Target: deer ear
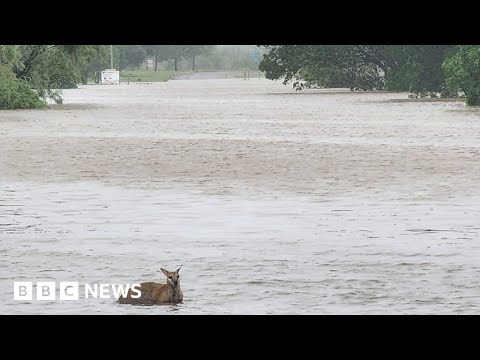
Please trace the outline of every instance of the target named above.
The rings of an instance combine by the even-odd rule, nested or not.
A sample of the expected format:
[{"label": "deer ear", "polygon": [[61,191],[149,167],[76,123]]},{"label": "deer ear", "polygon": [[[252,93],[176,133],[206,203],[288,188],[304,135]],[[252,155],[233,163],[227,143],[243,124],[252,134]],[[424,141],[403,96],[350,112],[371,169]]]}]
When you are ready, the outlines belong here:
[{"label": "deer ear", "polygon": [[166,269],[162,268],[161,267],[161,271],[168,277],[169,275],[168,271]]},{"label": "deer ear", "polygon": [[179,272],[181,268],[181,267],[177,269],[176,272],[179,273]]}]

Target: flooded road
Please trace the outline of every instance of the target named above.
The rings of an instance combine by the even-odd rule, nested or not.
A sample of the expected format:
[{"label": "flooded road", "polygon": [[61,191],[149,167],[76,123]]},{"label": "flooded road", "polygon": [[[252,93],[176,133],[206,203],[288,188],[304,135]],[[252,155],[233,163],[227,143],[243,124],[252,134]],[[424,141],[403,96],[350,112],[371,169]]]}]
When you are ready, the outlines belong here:
[{"label": "flooded road", "polygon": [[[64,92],[65,104],[38,111],[0,111],[0,314],[478,314],[480,310],[480,109],[466,109],[461,101],[409,101],[406,94],[359,93],[337,90],[309,90],[298,93],[280,84],[261,79],[176,80],[165,83],[83,87]],[[173,270],[181,266],[184,303],[176,306],[144,307],[117,304],[113,299],[83,299],[76,301],[13,301],[13,281],[77,281],[81,283],[127,283],[166,280],[159,267]]]}]

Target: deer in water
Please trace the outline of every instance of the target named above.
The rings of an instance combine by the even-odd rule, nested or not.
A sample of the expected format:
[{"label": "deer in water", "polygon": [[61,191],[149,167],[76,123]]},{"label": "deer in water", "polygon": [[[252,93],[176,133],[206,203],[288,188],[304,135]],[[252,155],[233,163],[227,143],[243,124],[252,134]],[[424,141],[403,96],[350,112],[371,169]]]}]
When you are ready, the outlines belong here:
[{"label": "deer in water", "polygon": [[168,271],[165,269],[161,268],[161,271],[166,275],[167,279],[166,284],[150,282],[140,283],[140,289],[141,295],[137,298],[132,298],[132,290],[130,288],[125,298],[122,294],[118,300],[119,304],[145,305],[175,304],[183,302],[183,294],[180,285],[180,279],[179,272],[180,268],[173,272]]}]

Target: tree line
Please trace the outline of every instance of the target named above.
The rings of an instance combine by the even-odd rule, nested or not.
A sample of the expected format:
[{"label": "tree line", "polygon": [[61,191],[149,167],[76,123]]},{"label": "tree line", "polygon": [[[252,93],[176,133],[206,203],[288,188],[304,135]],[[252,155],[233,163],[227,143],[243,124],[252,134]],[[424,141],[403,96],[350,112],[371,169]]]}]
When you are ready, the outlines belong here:
[{"label": "tree line", "polygon": [[[58,103],[62,102],[61,89],[70,88],[76,88],[79,83],[86,84],[92,81],[99,84],[101,71],[111,67],[111,49],[109,45],[0,45],[0,109],[32,108],[45,106],[47,97]],[[171,68],[175,71],[196,70],[243,70],[247,69],[256,70],[258,65],[251,57],[251,50],[249,46],[183,45],[114,45],[112,49],[113,57],[113,67],[118,70],[138,70],[142,69],[156,71],[162,66]],[[147,65],[147,59],[153,61],[153,69]]]},{"label": "tree line", "polygon": [[406,91],[415,97],[452,97],[465,96],[467,105],[480,105],[480,46],[476,45],[262,45],[267,51],[259,65],[259,69],[265,72],[267,78],[274,80],[282,79],[285,84],[292,83],[294,88],[298,90],[308,87],[345,87],[354,90],[369,90]]},{"label": "tree line", "polygon": [[[480,45],[261,45],[263,57],[258,68],[271,80],[282,79],[285,84],[290,83],[298,90],[308,87],[344,87],[356,90],[406,91],[417,97],[452,97],[465,96],[467,105],[480,105]],[[87,83],[88,79],[99,79],[100,71],[110,67],[110,46],[100,45],[0,45],[0,109],[31,108],[44,106],[46,97],[60,103],[62,99],[60,89],[76,87],[78,83]],[[147,58],[154,61],[154,72],[162,61],[171,61],[176,71],[181,60],[188,59],[192,69],[196,70],[197,58],[202,66],[210,68],[225,68],[227,63],[251,68],[256,66],[246,51],[240,55],[235,49],[223,49],[210,45],[117,45],[113,47],[114,68],[121,70],[141,67]]]},{"label": "tree line", "polygon": [[[0,109],[20,109],[43,107],[47,98],[51,98],[58,103],[62,103],[61,89],[77,87],[78,82],[86,84],[89,78],[93,78],[98,83],[101,70],[111,67],[111,51],[110,46],[100,45],[0,45]],[[115,45],[113,49],[113,62],[116,69],[122,70],[128,67],[138,67],[148,58],[154,58],[154,70],[157,70],[157,64],[162,61],[172,60],[176,71],[179,60],[190,59],[192,63],[192,69],[195,70],[195,60],[198,55],[210,53],[215,46],[209,45]]]},{"label": "tree line", "polygon": [[[195,61],[196,57],[202,54],[208,54],[213,50],[214,46],[210,45],[117,45],[113,47],[113,67],[118,70],[124,70],[128,68],[137,68],[141,66],[150,58],[153,62],[153,71],[157,71],[160,62],[172,60],[174,63],[174,70],[177,71],[179,62],[184,59],[189,59],[191,62],[191,69],[195,71]],[[82,45],[77,48],[76,58],[81,60],[81,64],[79,67],[80,79],[83,84],[86,84],[89,78],[94,78],[96,82],[99,82],[99,75],[102,70],[111,66],[111,50],[109,46],[92,45],[88,46]]]}]

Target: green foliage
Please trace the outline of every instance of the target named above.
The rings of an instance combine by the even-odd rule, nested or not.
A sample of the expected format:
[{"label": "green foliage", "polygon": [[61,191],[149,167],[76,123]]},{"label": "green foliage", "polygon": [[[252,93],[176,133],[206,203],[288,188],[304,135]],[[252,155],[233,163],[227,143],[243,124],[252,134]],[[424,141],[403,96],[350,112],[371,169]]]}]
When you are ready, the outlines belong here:
[{"label": "green foliage", "polygon": [[283,79],[284,84],[292,82],[295,89],[300,90],[305,87],[319,86],[324,87],[347,87],[353,90],[363,90],[382,89],[384,85],[380,72],[385,65],[381,62],[381,58],[376,53],[378,49],[361,46],[331,45],[265,45],[269,53],[264,55],[258,69],[265,72],[267,78],[274,80]]},{"label": "green foliage", "polygon": [[394,65],[390,67],[385,77],[386,89],[392,91],[407,91],[411,92],[413,97],[426,97],[451,96],[451,93],[447,91],[442,67],[442,63],[448,55],[455,51],[455,47],[450,45],[410,45],[408,46],[396,46],[397,52],[393,54],[396,61]]},{"label": "green foliage", "polygon": [[40,55],[32,65],[30,70],[25,77],[30,80],[30,84],[38,91],[41,96],[50,97],[55,99],[59,89],[76,88],[79,77],[79,72],[73,57],[63,49],[59,47],[54,47]]},{"label": "green foliage", "polygon": [[259,69],[265,72],[267,78],[274,80],[283,79],[284,84],[292,82],[294,87],[299,90],[305,87],[319,86],[324,87],[346,87],[352,90],[379,90],[384,88],[390,91],[409,91],[419,97],[428,96],[435,97],[439,94],[445,95],[450,93],[445,88],[442,66],[444,59],[455,50],[455,46],[449,45],[301,45],[264,45],[268,52],[260,63]]},{"label": "green foliage", "polygon": [[[258,67],[269,79],[292,83],[295,89],[300,90],[306,87],[346,87],[352,90],[368,90],[409,91],[412,97],[458,96],[459,92],[464,92],[468,105],[480,105],[480,45],[454,45],[263,45],[263,58]],[[98,83],[102,69],[110,68],[110,45],[0,45],[0,108],[34,108],[44,105],[47,97],[61,103],[61,89],[76,87],[78,82],[87,83],[88,78],[93,76]],[[255,70],[257,65],[250,56],[251,48],[203,45],[119,45],[113,47],[114,67],[121,70],[137,68],[143,64],[147,56],[155,58],[155,72],[159,63],[166,61],[176,70]],[[133,77],[147,81],[161,81],[171,77],[170,73],[159,71],[156,77],[150,76],[147,70],[145,74],[135,73]],[[125,82],[123,70],[122,77]]]},{"label": "green foliage", "polygon": [[446,84],[449,89],[454,92],[463,91],[466,97],[466,101],[467,105],[476,106],[480,105],[480,45],[466,45],[464,46],[459,46],[458,51],[451,55],[444,61],[443,66],[446,78]]},{"label": "green foliage", "polygon": [[[75,58],[75,64],[79,74],[80,80],[83,84],[87,83],[89,78],[93,77],[96,83],[100,83],[100,72],[111,67],[110,50],[110,45],[83,45],[78,48]],[[118,68],[121,61],[121,49],[117,46],[113,46],[113,60],[114,68]]]},{"label": "green foliage", "polygon": [[4,65],[0,65],[0,109],[28,109],[44,107],[45,103],[40,100],[36,92],[29,87],[24,81],[16,78],[10,68]]},{"label": "green foliage", "polygon": [[[28,108],[37,107],[45,103],[46,98],[50,98],[58,103],[62,101],[61,94],[61,88],[76,88],[79,72],[75,60],[78,55],[79,45],[1,45],[0,50],[0,64],[3,68],[4,87],[9,94],[4,96],[3,107]],[[32,94],[36,96],[36,101],[32,101]],[[6,70],[10,71],[10,75],[6,76]],[[12,81],[12,76],[18,81]]]},{"label": "green foliage", "polygon": [[17,67],[17,68],[22,66],[21,62],[21,58],[20,45],[0,45],[0,65],[4,65],[10,69]]}]

